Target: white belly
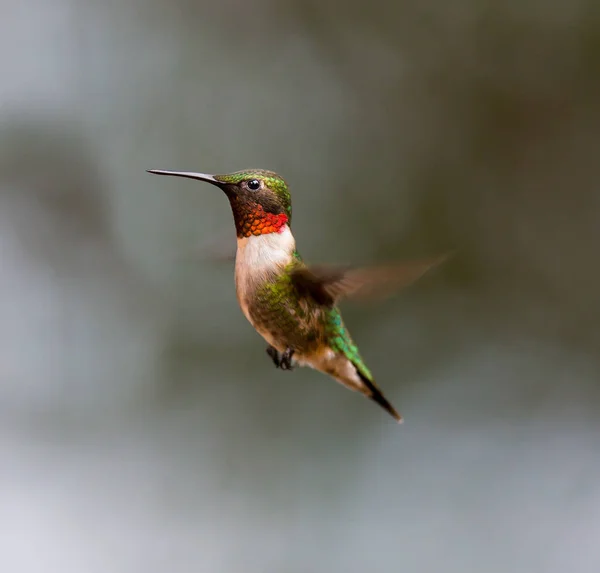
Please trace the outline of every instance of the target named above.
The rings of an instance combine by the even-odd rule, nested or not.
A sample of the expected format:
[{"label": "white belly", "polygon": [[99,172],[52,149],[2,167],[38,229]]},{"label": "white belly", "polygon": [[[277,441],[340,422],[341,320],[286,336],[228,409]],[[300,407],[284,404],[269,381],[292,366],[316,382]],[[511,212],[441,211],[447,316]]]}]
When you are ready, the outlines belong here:
[{"label": "white belly", "polygon": [[248,306],[248,297],[265,281],[269,274],[283,268],[291,261],[295,247],[295,240],[287,224],[281,233],[272,233],[263,235],[238,238],[237,245],[235,272],[236,291],[239,304],[246,318],[269,343],[274,345],[268,333],[262,332],[253,322],[250,316]]}]

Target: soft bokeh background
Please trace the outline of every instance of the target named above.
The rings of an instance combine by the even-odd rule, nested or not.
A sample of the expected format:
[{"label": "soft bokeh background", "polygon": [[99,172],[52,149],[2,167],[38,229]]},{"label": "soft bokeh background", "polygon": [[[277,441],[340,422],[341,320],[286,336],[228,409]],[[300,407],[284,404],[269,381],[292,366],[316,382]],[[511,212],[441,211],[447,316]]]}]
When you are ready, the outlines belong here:
[{"label": "soft bokeh background", "polygon": [[[370,571],[508,573],[596,572],[600,570],[600,262],[597,255],[600,238],[600,11],[597,0],[360,1],[346,0],[0,0],[0,571],[25,573],[136,572],[350,573]],[[235,247],[231,216],[225,198],[210,186],[146,175],[145,168],[230,171],[255,166],[280,171],[294,192],[294,232],[308,261],[360,263],[421,256],[457,249],[457,259],[397,298],[377,306],[346,306],[346,319],[382,387],[407,418],[401,428],[374,405],[310,370],[276,371],[236,305],[231,263],[214,263],[204,254],[216,245]]]}]

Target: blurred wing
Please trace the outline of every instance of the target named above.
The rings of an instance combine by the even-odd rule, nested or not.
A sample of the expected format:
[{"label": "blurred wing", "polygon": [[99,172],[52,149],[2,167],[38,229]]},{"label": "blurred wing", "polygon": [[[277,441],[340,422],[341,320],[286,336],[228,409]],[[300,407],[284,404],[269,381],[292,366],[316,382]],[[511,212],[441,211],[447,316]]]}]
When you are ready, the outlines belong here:
[{"label": "blurred wing", "polygon": [[222,242],[201,246],[186,255],[181,256],[179,260],[185,260],[189,262],[193,262],[206,261],[216,263],[231,263],[235,261],[236,255],[236,245],[231,245],[229,241],[224,241]]},{"label": "blurred wing", "polygon": [[292,272],[292,280],[302,296],[311,296],[317,303],[329,306],[336,304],[340,299],[347,298],[384,298],[409,285],[418,279],[431,269],[445,261],[450,255],[445,255],[437,258],[379,266],[360,268],[341,268],[318,266],[300,268]]}]

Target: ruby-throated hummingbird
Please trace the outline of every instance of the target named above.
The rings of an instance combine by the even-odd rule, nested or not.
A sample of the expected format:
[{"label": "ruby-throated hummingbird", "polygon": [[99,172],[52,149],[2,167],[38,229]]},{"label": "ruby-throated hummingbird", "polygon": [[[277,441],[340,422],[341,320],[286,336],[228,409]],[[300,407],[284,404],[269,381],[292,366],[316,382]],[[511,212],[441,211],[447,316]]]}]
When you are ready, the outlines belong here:
[{"label": "ruby-throated hummingbird", "polygon": [[401,423],[403,418],[380,391],[343,322],[337,304],[340,298],[388,292],[413,282],[445,257],[409,263],[360,269],[344,268],[309,267],[300,258],[291,229],[292,206],[289,189],[283,178],[271,171],[252,169],[222,175],[156,170],[147,171],[154,174],[184,177],[211,183],[224,191],[231,205],[237,236],[235,275],[237,299],[244,314],[255,329],[268,343],[267,353],[279,369],[291,370],[295,364],[311,367],[329,375],[348,388],[360,392],[376,402]]}]

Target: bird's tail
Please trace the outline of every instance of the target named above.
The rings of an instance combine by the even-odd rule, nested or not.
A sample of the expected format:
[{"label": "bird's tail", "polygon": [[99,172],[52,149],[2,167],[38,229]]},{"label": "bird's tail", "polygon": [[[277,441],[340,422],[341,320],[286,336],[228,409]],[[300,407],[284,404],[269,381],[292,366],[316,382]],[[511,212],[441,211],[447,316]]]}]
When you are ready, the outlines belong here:
[{"label": "bird's tail", "polygon": [[399,412],[394,407],[385,397],[381,391],[372,380],[371,380],[361,372],[359,368],[356,368],[357,373],[365,387],[362,391],[365,395],[375,402],[384,409],[399,423],[403,423],[403,419]]}]

